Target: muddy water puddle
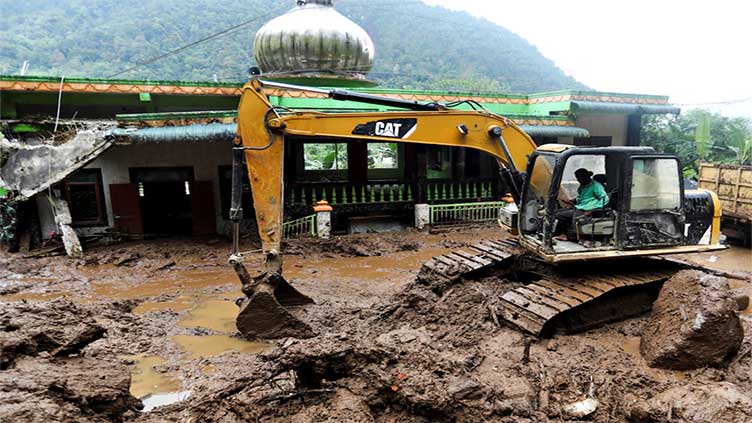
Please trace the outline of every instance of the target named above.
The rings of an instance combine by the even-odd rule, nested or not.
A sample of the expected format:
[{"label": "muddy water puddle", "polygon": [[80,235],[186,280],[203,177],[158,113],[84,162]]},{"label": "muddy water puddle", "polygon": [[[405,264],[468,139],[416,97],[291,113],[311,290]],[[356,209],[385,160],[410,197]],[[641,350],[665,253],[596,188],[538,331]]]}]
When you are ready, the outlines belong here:
[{"label": "muddy water puddle", "polygon": [[682,255],[683,258],[707,267],[728,272],[752,272],[752,249],[736,246],[732,246],[725,250],[702,253],[697,253]]},{"label": "muddy water puddle", "polygon": [[229,284],[238,284],[237,279],[231,269],[222,267],[210,270],[172,271],[167,277],[152,278],[145,282],[134,284],[127,280],[92,284],[93,292],[93,297],[101,297],[109,299],[127,299],[159,296],[165,294],[181,294],[187,292],[197,292],[209,287],[222,286]]},{"label": "muddy water puddle", "polygon": [[130,392],[134,397],[141,398],[151,394],[172,392],[180,390],[180,381],[176,374],[170,373],[161,373],[155,370],[155,366],[164,365],[166,362],[162,357],[137,355],[137,356],[122,357],[124,358],[134,360],[135,364],[131,373],[131,381]]},{"label": "muddy water puddle", "polygon": [[272,346],[272,344],[261,342],[252,342],[224,335],[197,336],[183,335],[178,335],[171,338],[187,355],[187,359],[192,359],[207,358],[216,356],[226,352],[233,351],[250,354],[257,354],[269,350]]},{"label": "muddy water puddle", "polygon": [[193,327],[198,327],[205,328],[224,333],[232,333],[236,331],[235,320],[239,310],[237,306],[233,301],[223,300],[207,300],[200,303],[191,309],[186,317],[180,321],[179,326],[188,328]]},{"label": "muddy water puddle", "polygon": [[417,273],[423,263],[438,255],[448,252],[449,248],[439,247],[422,249],[418,251],[400,252],[383,256],[363,257],[349,257],[345,260],[341,257],[323,257],[313,260],[298,256],[292,256],[286,259],[284,273],[288,279],[300,278],[309,279],[314,273],[320,277],[326,277],[330,279],[344,279],[350,281],[363,281],[380,280],[401,274],[408,278]]}]

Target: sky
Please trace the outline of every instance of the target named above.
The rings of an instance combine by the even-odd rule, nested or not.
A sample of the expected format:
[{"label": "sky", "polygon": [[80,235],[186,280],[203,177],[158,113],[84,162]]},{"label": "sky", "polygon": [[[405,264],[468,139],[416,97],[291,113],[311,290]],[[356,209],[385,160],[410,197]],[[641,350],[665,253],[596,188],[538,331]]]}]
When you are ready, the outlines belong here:
[{"label": "sky", "polygon": [[[518,34],[537,47],[542,54],[555,62],[564,72],[596,90],[629,93],[669,95],[671,103],[680,104],[684,110],[700,106],[731,116],[752,117],[752,0],[717,0],[713,1],[679,0],[461,0],[423,0],[426,4],[441,6],[454,10],[462,10],[500,25]],[[730,102],[732,104],[704,104]]]}]

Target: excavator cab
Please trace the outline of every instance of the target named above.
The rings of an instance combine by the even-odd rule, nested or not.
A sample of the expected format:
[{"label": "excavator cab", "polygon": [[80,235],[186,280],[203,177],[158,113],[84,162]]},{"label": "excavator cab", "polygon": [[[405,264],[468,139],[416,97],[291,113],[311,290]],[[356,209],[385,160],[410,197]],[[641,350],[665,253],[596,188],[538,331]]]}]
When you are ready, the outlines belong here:
[{"label": "excavator cab", "polygon": [[[694,251],[719,247],[717,226],[713,225],[714,210],[720,212],[714,194],[703,191],[691,193],[691,205],[687,199],[682,182],[681,164],[676,156],[659,154],[649,147],[615,147],[593,148],[554,144],[540,146],[529,158],[524,185],[521,190],[519,221],[520,243],[547,261],[554,262],[680,252],[684,249]],[[574,172],[582,168],[592,173],[592,179],[603,186],[608,197],[600,207],[586,212],[575,212],[571,224],[566,230],[567,240],[555,239],[557,225],[561,229],[557,216],[577,198],[579,185]]]}]

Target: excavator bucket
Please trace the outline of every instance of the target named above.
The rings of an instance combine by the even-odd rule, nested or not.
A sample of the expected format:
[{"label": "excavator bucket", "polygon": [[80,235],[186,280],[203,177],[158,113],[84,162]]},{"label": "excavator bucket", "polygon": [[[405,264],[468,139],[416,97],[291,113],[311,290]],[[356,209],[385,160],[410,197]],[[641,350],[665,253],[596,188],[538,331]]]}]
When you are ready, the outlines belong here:
[{"label": "excavator bucket", "polygon": [[309,338],[316,335],[309,325],[295,317],[287,308],[310,304],[314,301],[293,287],[280,275],[276,273],[266,272],[255,278],[251,277],[242,262],[234,262],[233,266],[243,285],[242,290],[246,297],[239,301],[240,312],[236,320],[236,325],[241,334],[248,339],[276,339],[288,337],[301,338]]}]

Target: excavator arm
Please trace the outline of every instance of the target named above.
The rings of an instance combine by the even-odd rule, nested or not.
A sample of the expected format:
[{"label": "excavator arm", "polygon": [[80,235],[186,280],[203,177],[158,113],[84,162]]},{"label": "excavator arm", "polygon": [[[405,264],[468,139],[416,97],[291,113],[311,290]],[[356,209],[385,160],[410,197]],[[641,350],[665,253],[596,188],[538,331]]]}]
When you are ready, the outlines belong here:
[{"label": "excavator arm", "polygon": [[[330,91],[252,80],[244,86],[239,107],[238,132],[234,146],[233,202],[231,216],[235,224],[235,245],[231,261],[243,284],[247,298],[238,319],[238,329],[248,337],[268,337],[301,336],[302,322],[297,321],[284,309],[284,305],[299,305],[312,301],[291,287],[282,277],[282,261],[281,248],[284,200],[284,154],[286,136],[293,136],[314,139],[335,139],[339,142],[359,141],[421,144],[470,148],[484,152],[496,158],[518,201],[521,177],[517,169],[526,165],[528,156],[535,151],[536,145],[530,137],[510,120],[484,110],[456,110],[441,104],[410,101],[342,91]],[[266,257],[265,275],[252,280],[243,266],[237,240],[239,223],[242,218],[239,179],[242,175],[244,161],[251,185],[259,234]],[[273,89],[302,90],[321,97],[355,101],[406,109],[402,111],[351,113],[325,113],[310,111],[295,111],[272,106],[266,92]],[[273,327],[259,328],[259,321],[274,321]]]},{"label": "excavator arm", "polygon": [[[250,179],[262,247],[266,253],[279,253],[282,234],[284,155],[286,135],[316,138],[334,138],[341,142],[355,141],[392,142],[471,148],[487,153],[496,158],[501,168],[514,172],[526,165],[528,155],[535,151],[536,145],[529,136],[510,120],[486,111],[452,110],[437,104],[424,104],[348,92],[350,99],[389,105],[420,108],[420,110],[360,113],[327,113],[274,109],[263,89],[274,84],[253,80],[244,87],[239,109],[238,136],[235,147],[242,150]],[[267,270],[281,273],[281,262],[271,259]],[[344,94],[340,91],[325,92],[334,99]],[[326,91],[300,87],[293,87],[321,94]],[[291,87],[281,84],[275,84],[282,87]]]}]

